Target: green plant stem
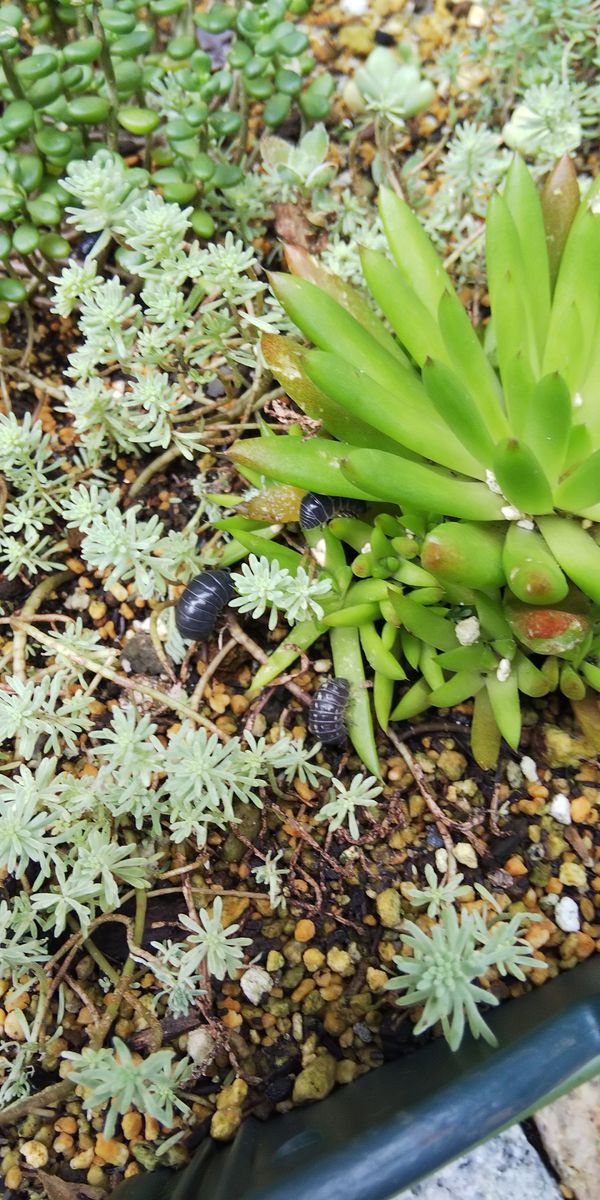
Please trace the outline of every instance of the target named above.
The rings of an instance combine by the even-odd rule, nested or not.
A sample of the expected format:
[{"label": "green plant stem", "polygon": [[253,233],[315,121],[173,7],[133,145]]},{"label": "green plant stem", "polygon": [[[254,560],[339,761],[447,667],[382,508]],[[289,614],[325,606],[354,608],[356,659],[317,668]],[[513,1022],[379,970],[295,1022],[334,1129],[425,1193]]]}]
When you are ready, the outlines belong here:
[{"label": "green plant stem", "polygon": [[100,60],[102,65],[111,111],[108,119],[107,144],[111,150],[117,150],[118,142],[118,136],[117,115],[119,104],[116,81],[109,47],[104,29],[98,17],[95,5],[92,11],[92,23],[95,36],[99,38],[101,43]]},{"label": "green plant stem", "polygon": [[25,99],[25,95],[14,69],[9,54],[4,50],[0,50],[0,59],[8,85],[16,99]]}]

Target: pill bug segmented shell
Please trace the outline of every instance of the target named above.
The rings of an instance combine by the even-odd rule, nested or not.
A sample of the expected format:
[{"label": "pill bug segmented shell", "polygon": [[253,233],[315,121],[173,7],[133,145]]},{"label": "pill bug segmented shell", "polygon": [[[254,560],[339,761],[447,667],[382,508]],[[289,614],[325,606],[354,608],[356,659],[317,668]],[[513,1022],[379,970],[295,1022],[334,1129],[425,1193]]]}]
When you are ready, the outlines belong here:
[{"label": "pill bug segmented shell", "polygon": [[327,496],[312,492],[309,492],[301,499],[299,517],[301,527],[306,530],[316,528],[326,524],[336,516],[356,516],[363,512],[366,506],[363,501],[348,498]]},{"label": "pill bug segmented shell", "polygon": [[311,732],[324,744],[335,744],[343,741],[346,736],[344,717],[350,694],[350,685],[348,680],[344,678],[338,678],[327,681],[319,687],[313,698],[308,717],[308,725]]},{"label": "pill bug segmented shell", "polygon": [[198,641],[206,640],[212,633],[223,609],[236,593],[229,572],[218,569],[211,571],[204,571],[193,579],[186,587],[175,609],[175,618],[177,629],[183,638]]}]

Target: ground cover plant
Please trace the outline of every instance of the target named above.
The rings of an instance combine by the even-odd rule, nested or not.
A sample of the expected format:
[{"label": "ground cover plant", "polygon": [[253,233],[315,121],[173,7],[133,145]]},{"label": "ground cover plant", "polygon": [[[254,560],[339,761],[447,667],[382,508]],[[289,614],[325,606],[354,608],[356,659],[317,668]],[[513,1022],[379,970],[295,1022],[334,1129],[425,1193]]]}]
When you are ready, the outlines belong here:
[{"label": "ground cover plant", "polygon": [[0,1170],[10,1200],[111,1195],[122,1178],[185,1165],[202,1139],[231,1140],[248,1112],[263,1118],[311,1101],[435,1037],[492,1039],[489,1011],[593,955],[600,939],[598,826],[597,439],[597,256],[594,5],[538,5],[532,27],[514,4],[351,11],[347,5],[120,3],[0,7],[2,245],[0,379],[0,1026]]}]

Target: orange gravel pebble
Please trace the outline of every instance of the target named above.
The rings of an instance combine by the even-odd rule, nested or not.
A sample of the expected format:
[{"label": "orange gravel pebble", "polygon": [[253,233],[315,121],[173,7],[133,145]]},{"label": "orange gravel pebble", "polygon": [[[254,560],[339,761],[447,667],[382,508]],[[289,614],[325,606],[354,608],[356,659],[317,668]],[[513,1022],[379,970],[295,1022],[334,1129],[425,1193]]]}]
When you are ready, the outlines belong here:
[{"label": "orange gravel pebble", "polygon": [[296,941],[303,943],[310,941],[315,937],[316,929],[314,922],[309,919],[301,919],[296,925],[294,933],[294,937]]},{"label": "orange gravel pebble", "polygon": [[590,816],[592,806],[588,798],[584,796],[580,796],[573,799],[570,806],[572,820],[577,823],[584,823],[588,821]]},{"label": "orange gravel pebble", "polygon": [[514,877],[518,877],[527,875],[528,869],[520,855],[512,855],[505,864],[505,869]]}]

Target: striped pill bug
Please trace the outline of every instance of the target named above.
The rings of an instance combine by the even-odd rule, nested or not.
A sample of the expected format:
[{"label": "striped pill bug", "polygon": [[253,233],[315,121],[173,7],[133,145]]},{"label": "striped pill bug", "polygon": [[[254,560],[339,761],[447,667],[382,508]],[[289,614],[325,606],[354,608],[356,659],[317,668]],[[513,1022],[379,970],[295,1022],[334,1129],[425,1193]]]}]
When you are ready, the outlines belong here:
[{"label": "striped pill bug", "polygon": [[300,504],[299,519],[301,527],[306,530],[320,527],[327,524],[336,516],[356,516],[364,512],[366,505],[364,501],[349,498],[335,497],[309,492],[302,499]]},{"label": "striped pill bug", "polygon": [[308,721],[309,730],[324,744],[334,744],[343,742],[347,735],[344,718],[350,695],[350,682],[344,678],[336,678],[325,682],[318,689],[313,698],[309,712]]},{"label": "striped pill bug", "polygon": [[235,588],[228,571],[218,569],[210,571],[204,571],[193,579],[186,587],[175,609],[175,620],[178,631],[183,638],[196,641],[206,641],[212,634],[218,619],[223,609],[236,594]]}]

